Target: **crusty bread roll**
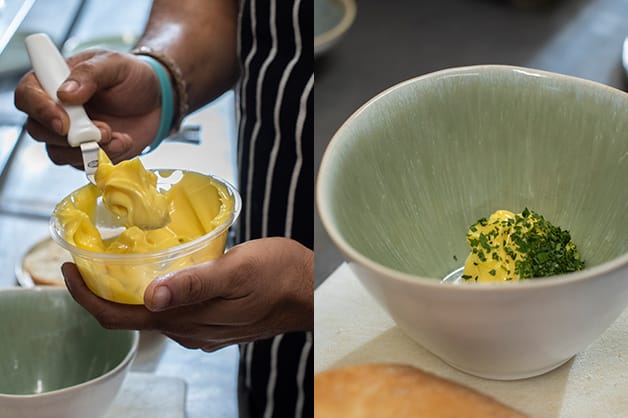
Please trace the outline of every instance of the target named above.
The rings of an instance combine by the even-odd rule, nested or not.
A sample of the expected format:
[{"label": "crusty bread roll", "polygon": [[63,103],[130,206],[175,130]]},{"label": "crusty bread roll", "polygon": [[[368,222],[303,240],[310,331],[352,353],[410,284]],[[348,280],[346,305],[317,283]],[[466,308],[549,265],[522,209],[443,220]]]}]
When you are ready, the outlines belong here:
[{"label": "crusty bread roll", "polygon": [[394,364],[364,364],[325,371],[315,375],[315,395],[314,400],[315,418],[455,418],[521,418],[526,416],[487,396],[469,388],[410,366]]},{"label": "crusty bread roll", "polygon": [[22,263],[22,270],[31,277],[34,285],[51,285],[64,286],[64,279],[61,270],[62,264],[67,261],[72,261],[70,253],[58,245],[51,239],[46,239],[33,247],[24,257]]}]

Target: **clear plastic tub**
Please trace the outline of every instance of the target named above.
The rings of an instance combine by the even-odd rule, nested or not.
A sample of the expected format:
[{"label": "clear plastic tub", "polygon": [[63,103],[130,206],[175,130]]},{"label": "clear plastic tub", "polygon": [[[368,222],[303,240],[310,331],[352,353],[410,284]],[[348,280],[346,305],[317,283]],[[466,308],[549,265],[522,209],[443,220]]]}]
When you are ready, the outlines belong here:
[{"label": "clear plastic tub", "polygon": [[[68,242],[64,237],[63,225],[57,216],[61,205],[75,194],[92,185],[78,189],[67,197],[58,205],[50,219],[50,226],[52,238],[71,253],[72,257],[88,287],[100,297],[115,302],[129,304],[143,304],[144,292],[151,281],[167,273],[215,259],[224,254],[229,230],[238,217],[241,206],[240,195],[232,185],[219,177],[208,175],[202,175],[223,186],[232,202],[231,209],[223,221],[209,232],[188,242],[160,250],[149,252],[119,254],[115,253],[90,251]],[[160,178],[165,174],[171,174],[172,170],[156,170]]]}]

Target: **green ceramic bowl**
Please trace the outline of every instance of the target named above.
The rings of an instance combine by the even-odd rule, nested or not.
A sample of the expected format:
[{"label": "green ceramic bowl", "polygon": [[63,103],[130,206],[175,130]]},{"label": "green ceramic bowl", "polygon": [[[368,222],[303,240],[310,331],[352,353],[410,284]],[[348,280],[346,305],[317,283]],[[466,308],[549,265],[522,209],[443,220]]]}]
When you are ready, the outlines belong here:
[{"label": "green ceramic bowl", "polygon": [[103,415],[115,397],[131,364],[137,350],[138,334],[134,331],[113,331],[102,328],[98,322],[73,300],[65,288],[36,288],[32,289],[0,289],[0,386],[0,418],[33,417],[98,417]]},{"label": "green ceramic bowl", "polygon": [[[619,90],[577,78],[525,68],[502,66],[476,66],[444,70],[406,81],[378,95],[351,116],[336,133],[324,155],[317,183],[317,200],[322,223],[364,284],[407,334],[451,364],[476,375],[504,379],[532,376],[557,367],[593,341],[617,318],[628,302],[628,119],[628,96]],[[519,212],[527,206],[555,224],[569,230],[588,266],[584,271],[557,277],[507,284],[454,286],[439,281],[462,265],[469,251],[465,238],[469,225],[501,208]]]}]

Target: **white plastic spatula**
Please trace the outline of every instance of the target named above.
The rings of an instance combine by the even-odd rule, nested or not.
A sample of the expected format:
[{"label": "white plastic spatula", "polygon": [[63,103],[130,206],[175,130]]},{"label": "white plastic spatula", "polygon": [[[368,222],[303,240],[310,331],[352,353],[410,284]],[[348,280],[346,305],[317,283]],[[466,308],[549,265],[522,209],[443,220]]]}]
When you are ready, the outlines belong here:
[{"label": "white plastic spatula", "polygon": [[36,76],[46,92],[65,109],[69,117],[70,123],[67,139],[72,148],[80,146],[86,175],[90,182],[95,183],[94,175],[98,165],[98,154],[99,148],[98,143],[102,137],[100,131],[88,117],[83,107],[79,105],[66,105],[60,102],[57,97],[57,90],[70,74],[70,70],[62,55],[47,34],[39,33],[26,37],[25,42],[27,51]]}]

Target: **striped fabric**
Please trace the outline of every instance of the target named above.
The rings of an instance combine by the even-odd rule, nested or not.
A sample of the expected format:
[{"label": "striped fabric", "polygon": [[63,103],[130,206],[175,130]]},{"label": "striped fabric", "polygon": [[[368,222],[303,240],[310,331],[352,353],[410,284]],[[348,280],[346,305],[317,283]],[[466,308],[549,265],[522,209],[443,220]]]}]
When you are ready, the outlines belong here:
[{"label": "striped fabric", "polygon": [[[243,207],[238,230],[239,241],[272,236],[288,236],[313,249],[313,244],[313,53],[313,0],[241,0],[239,21],[240,35],[238,44],[241,69],[241,77],[237,92],[239,187],[243,200]],[[279,335],[274,338],[241,346],[239,391],[240,395],[240,417],[313,417],[313,334],[309,332]]]}]

